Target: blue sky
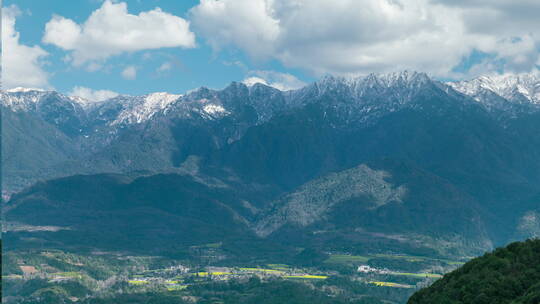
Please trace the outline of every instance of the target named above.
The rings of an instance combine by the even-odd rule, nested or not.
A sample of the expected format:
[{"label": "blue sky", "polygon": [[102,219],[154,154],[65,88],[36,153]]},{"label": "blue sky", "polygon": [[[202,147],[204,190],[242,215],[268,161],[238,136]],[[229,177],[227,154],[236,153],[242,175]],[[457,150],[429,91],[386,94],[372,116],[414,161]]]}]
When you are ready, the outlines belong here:
[{"label": "blue sky", "polygon": [[222,88],[232,81],[264,82],[282,89],[297,88],[326,74],[343,75],[362,75],[372,72],[388,72],[404,69],[424,71],[439,79],[455,79],[468,78],[487,73],[537,73],[540,63],[540,18],[523,12],[540,11],[540,1],[516,1],[510,11],[505,1],[396,0],[392,1],[367,0],[359,5],[360,1],[286,0],[127,0],[123,1],[73,0],[3,0],[3,83],[5,87],[24,86],[48,88],[67,93],[79,93],[89,98],[101,98],[92,93],[101,90],[133,95],[159,91],[182,93],[201,86]]},{"label": "blue sky", "polygon": [[[99,90],[111,90],[122,93],[135,95],[158,91],[181,93],[202,86],[214,88],[222,88],[232,81],[241,81],[250,75],[250,71],[268,70],[292,73],[307,81],[313,78],[299,70],[284,68],[277,60],[251,61],[242,51],[231,49],[217,53],[201,39],[197,39],[195,48],[185,49],[176,47],[128,52],[107,59],[105,67],[96,71],[75,67],[64,61],[65,51],[53,45],[42,43],[45,24],[56,14],[71,19],[82,24],[91,13],[102,6],[102,1],[90,0],[73,1],[65,0],[38,1],[32,0],[17,0],[15,1],[4,1],[4,6],[16,5],[21,12],[16,21],[16,29],[20,34],[20,43],[27,45],[40,45],[49,55],[44,58],[44,69],[50,73],[49,82],[52,88],[64,92],[70,92],[74,87],[81,86]],[[129,13],[134,15],[160,7],[164,11],[184,18],[191,7],[197,5],[198,1],[185,0],[179,1],[170,1],[154,0],[152,1],[126,1]],[[129,66],[136,66],[137,76],[133,79],[124,79],[121,75],[122,70]],[[166,71],[159,72],[158,69],[163,65],[172,67]]]}]

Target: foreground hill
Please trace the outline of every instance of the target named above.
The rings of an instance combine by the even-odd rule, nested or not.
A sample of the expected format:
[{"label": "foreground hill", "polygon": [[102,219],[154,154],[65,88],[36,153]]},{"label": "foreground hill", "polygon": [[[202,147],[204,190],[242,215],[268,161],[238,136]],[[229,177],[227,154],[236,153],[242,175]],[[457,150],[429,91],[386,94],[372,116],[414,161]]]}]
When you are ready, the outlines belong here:
[{"label": "foreground hill", "polygon": [[503,303],[526,304],[535,304],[540,303],[540,239],[513,243],[505,248],[501,248],[469,262],[457,270],[448,274],[428,288],[419,291],[410,298],[408,304],[438,303],[445,304],[459,303],[490,304]]}]

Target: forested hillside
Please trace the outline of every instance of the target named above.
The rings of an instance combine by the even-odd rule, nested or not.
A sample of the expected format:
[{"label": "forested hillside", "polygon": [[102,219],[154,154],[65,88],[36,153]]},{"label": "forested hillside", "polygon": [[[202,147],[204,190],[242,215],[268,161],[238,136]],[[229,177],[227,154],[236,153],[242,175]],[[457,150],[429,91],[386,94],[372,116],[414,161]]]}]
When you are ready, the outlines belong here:
[{"label": "forested hillside", "polygon": [[516,304],[535,304],[540,303],[540,239],[523,242],[516,242],[468,262],[462,267],[448,274],[428,288],[419,291],[410,298],[409,304],[437,303],[444,304],[464,303],[485,304],[509,303]]}]

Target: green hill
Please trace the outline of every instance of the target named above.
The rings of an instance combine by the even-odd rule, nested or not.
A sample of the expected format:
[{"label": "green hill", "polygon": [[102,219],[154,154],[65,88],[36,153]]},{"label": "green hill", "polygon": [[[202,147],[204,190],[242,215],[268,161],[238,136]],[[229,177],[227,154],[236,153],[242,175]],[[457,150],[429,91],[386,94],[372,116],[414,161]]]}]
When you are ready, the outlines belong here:
[{"label": "green hill", "polygon": [[409,304],[435,303],[444,304],[464,303],[485,304],[509,303],[514,304],[540,304],[540,239],[523,242],[516,242],[468,262],[462,267],[448,274],[428,288],[423,289],[414,294],[409,300]]}]

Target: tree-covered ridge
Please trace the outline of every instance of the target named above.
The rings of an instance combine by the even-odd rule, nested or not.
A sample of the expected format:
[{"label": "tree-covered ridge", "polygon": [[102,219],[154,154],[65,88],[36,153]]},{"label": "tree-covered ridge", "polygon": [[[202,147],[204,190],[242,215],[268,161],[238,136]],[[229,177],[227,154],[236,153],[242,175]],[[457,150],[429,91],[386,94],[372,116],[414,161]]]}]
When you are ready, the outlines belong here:
[{"label": "tree-covered ridge", "polygon": [[517,304],[540,304],[540,239],[512,243],[505,248],[500,248],[491,253],[486,254],[467,263],[462,267],[448,274],[428,288],[421,290],[413,295],[407,303],[412,304],[432,303],[447,304],[461,303],[488,304],[506,303]]}]

